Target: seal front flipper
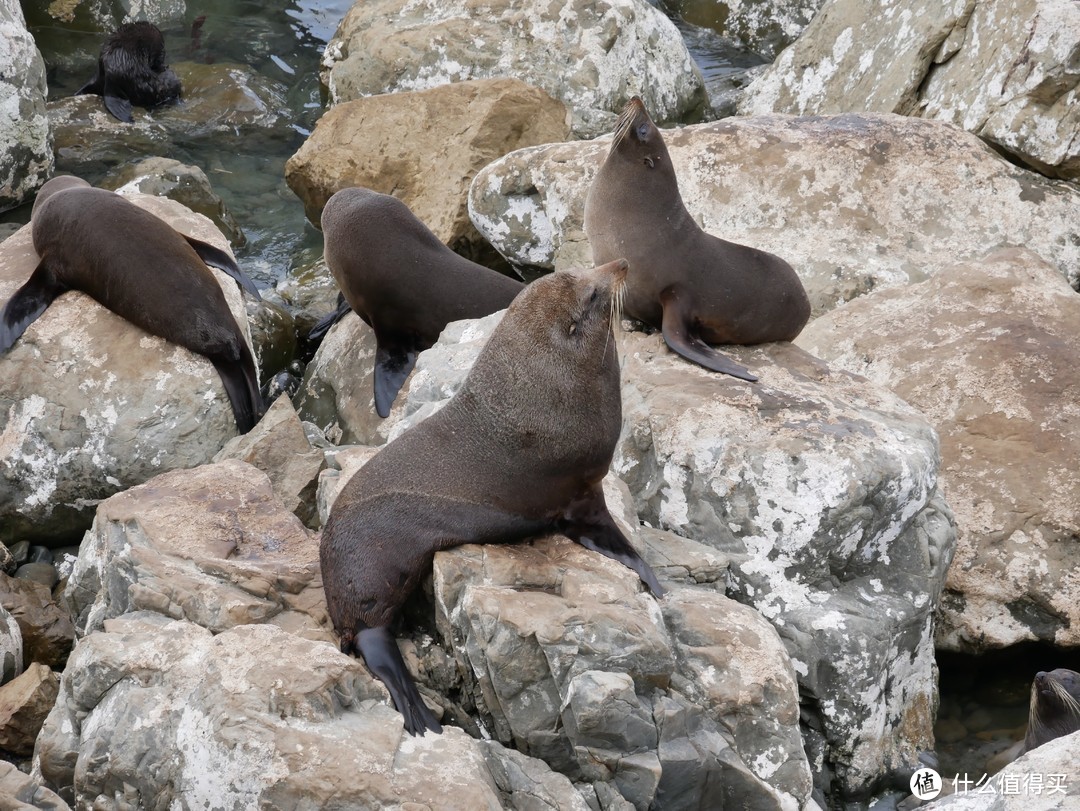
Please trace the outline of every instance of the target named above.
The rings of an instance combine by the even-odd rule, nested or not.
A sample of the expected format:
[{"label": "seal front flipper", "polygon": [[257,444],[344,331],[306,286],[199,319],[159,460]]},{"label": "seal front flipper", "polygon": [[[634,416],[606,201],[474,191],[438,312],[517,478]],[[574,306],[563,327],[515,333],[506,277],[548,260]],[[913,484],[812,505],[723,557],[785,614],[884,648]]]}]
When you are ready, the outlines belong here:
[{"label": "seal front flipper", "polygon": [[674,288],[670,288],[662,293],[660,298],[663,309],[662,332],[666,344],[676,353],[708,369],[751,382],[755,382],[759,379],[745,367],[736,363],[704,342],[692,332],[691,315],[684,299]]},{"label": "seal front flipper", "polygon": [[622,563],[635,572],[656,598],[662,597],[665,592],[658,582],[654,572],[635,550],[615,523],[608,510],[598,485],[583,498],[574,501],[567,507],[559,524],[558,530],[587,549],[597,552]]},{"label": "seal front flipper", "polygon": [[0,353],[6,352],[25,331],[27,327],[45,311],[55,298],[68,289],[58,278],[43,259],[26,283],[15,292],[4,308],[0,320]]},{"label": "seal front flipper", "polygon": [[415,341],[408,338],[403,339],[397,336],[385,337],[376,333],[377,345],[374,372],[374,394],[376,413],[384,419],[389,413],[397,394],[415,365],[419,351]]},{"label": "seal front flipper", "polygon": [[423,735],[428,730],[438,733],[442,733],[442,726],[422,699],[412,677],[408,671],[394,637],[386,627],[363,628],[354,638],[353,645],[367,666],[384,684],[390,693],[395,707],[403,716],[405,729],[412,735]]},{"label": "seal front flipper", "polygon": [[261,296],[253,281],[241,270],[231,256],[226,252],[210,244],[186,235],[181,234],[206,265],[223,271],[235,280],[243,289],[247,291],[258,300],[261,300]]},{"label": "seal front flipper", "polygon": [[264,412],[263,402],[259,387],[253,359],[245,342],[241,341],[241,356],[238,361],[219,356],[207,356],[219,374],[231,404],[239,433],[245,434],[252,429]]},{"label": "seal front flipper", "polygon": [[335,310],[322,318],[315,324],[309,332],[307,340],[311,343],[321,341],[329,331],[331,327],[352,310],[342,293],[339,293]]},{"label": "seal front flipper", "polygon": [[105,107],[114,117],[123,122],[129,123],[133,122],[132,112],[133,108],[132,104],[127,98],[114,94],[110,91],[109,82],[105,80],[102,92]]}]

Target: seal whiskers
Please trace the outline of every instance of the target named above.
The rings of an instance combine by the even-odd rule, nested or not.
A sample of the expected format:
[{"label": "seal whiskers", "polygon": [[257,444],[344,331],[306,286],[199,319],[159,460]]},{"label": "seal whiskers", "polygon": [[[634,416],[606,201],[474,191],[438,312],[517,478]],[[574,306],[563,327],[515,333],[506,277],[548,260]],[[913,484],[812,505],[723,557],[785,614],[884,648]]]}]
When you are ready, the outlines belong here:
[{"label": "seal whiskers", "polygon": [[1053,671],[1037,673],[1031,688],[1028,727],[1024,744],[1026,752],[1049,741],[1080,730],[1080,673],[1060,668]]}]

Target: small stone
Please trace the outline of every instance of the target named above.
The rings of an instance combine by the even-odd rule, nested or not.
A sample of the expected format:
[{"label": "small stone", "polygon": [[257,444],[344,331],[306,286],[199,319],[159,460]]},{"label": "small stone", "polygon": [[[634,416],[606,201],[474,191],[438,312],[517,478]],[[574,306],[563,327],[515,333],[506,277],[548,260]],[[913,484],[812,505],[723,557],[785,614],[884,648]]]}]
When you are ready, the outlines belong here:
[{"label": "small stone", "polygon": [[15,575],[17,579],[27,580],[38,583],[45,586],[50,589],[54,586],[59,579],[59,575],[55,567],[51,563],[31,562],[23,565],[18,568]]},{"label": "small stone", "polygon": [[968,730],[960,720],[953,718],[940,719],[935,725],[934,730],[935,737],[938,743],[954,743],[963,739],[968,736]]},{"label": "small stone", "polygon": [[7,546],[17,565],[21,565],[29,561],[30,545],[29,541],[21,540]]},{"label": "small stone", "polygon": [[52,564],[54,561],[54,554],[49,548],[39,545],[32,545],[29,550],[28,563],[41,563]]}]

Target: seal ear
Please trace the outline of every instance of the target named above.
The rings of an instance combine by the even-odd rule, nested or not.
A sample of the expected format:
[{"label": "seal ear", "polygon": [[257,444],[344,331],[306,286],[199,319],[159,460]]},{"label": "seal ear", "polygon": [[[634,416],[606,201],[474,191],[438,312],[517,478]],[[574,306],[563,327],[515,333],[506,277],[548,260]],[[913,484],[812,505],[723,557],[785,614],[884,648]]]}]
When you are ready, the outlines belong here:
[{"label": "seal ear", "polygon": [[661,294],[661,303],[663,308],[662,325],[662,334],[667,345],[676,353],[708,369],[733,376],[751,382],[756,382],[758,377],[749,372],[747,368],[736,363],[704,342],[692,331],[691,316],[685,303],[675,288],[669,288]]},{"label": "seal ear", "polygon": [[181,234],[204,263],[209,266],[223,271],[236,281],[242,289],[248,291],[256,300],[261,300],[261,296],[253,281],[239,268],[231,256],[226,252],[210,244],[186,235]]},{"label": "seal ear", "polygon": [[0,318],[0,353],[6,352],[25,331],[27,327],[45,311],[55,298],[68,289],[49,268],[47,260],[42,259],[28,281],[16,292],[7,303]]}]

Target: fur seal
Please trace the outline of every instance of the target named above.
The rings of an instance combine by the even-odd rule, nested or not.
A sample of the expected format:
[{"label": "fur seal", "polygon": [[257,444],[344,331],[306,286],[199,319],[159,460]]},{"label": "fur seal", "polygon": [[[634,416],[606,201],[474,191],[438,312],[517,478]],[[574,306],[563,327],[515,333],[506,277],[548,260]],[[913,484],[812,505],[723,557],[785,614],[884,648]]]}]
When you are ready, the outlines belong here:
[{"label": "fur seal", "polygon": [[132,105],[151,108],[180,100],[181,94],[181,81],[167,65],[163,34],[157,27],[149,22],[141,21],[123,24],[107,38],[101,49],[95,76],[74,94],[94,94],[102,96],[107,110],[116,118],[125,122],[132,122]]},{"label": "fur seal", "polygon": [[91,187],[85,180],[71,176],[59,176],[48,181],[39,192],[31,214],[33,245],[41,260],[27,282],[11,297],[0,314],[0,354],[5,353],[56,297],[71,289],[86,293],[108,309],[146,331],[207,357],[218,371],[229,398],[240,433],[247,433],[263,412],[254,359],[208,265],[222,269],[257,296],[257,290],[226,252],[201,241],[178,233],[165,222],[113,192]]},{"label": "fur seal", "polygon": [[674,352],[709,369],[750,381],[758,378],[706,344],[752,344],[795,339],[810,316],[810,303],[799,277],[787,262],[772,254],[723,240],[702,231],[686,209],[679,193],[677,178],[661,133],[650,118],[640,98],[634,96],[619,116],[610,150],[591,187],[586,200],[584,224],[596,264],[624,256],[631,266],[625,293],[625,314],[661,330],[666,343]]},{"label": "fur seal", "polygon": [[621,399],[618,362],[611,327],[615,298],[627,271],[623,260],[594,269],[553,273],[532,283],[512,303],[456,395],[441,410],[392,441],[353,476],[335,502],[321,538],[320,560],[329,613],[346,651],[355,651],[385,684],[411,735],[442,728],[422,701],[389,628],[405,600],[430,570],[435,551],[467,543],[514,542],[558,530],[585,547],[624,563],[659,597],[663,592],[653,573],[616,526],[604,501],[601,482],[609,467],[621,428]]},{"label": "fur seal", "polygon": [[1060,668],[1049,672],[1039,671],[1032,682],[1028,726],[1024,743],[1024,752],[1029,751],[1054,739],[1080,730],[1080,672]]},{"label": "fur seal", "polygon": [[325,259],[340,289],[338,310],[314,326],[308,340],[315,340],[351,309],[373,328],[377,343],[374,373],[374,397],[378,416],[386,417],[396,396],[414,366],[417,354],[433,345],[447,324],[458,319],[478,318],[506,308],[525,284],[463,258],[448,248],[399,199],[361,187],[342,189],[330,197],[321,215]]}]

